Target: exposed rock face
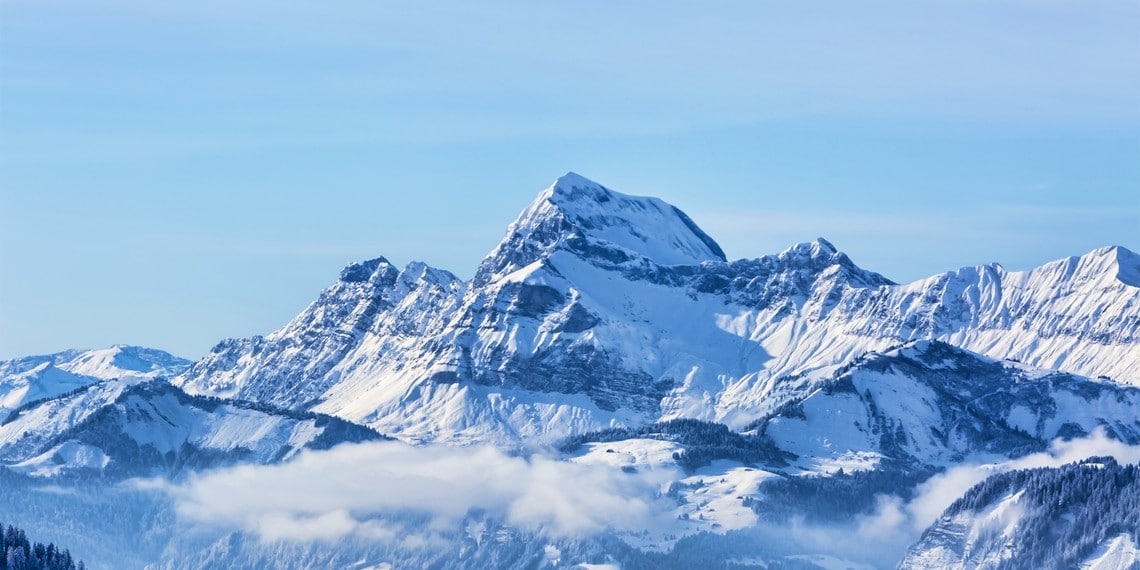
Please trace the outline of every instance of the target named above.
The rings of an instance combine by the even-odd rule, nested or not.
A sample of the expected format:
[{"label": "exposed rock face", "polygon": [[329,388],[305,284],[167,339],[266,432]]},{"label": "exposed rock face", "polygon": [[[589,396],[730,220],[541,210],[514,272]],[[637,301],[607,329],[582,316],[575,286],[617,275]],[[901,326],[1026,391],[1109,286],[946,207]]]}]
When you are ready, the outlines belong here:
[{"label": "exposed rock face", "polygon": [[103,474],[119,476],[176,475],[189,470],[245,462],[263,465],[287,459],[304,449],[325,449],[340,443],[382,439],[378,432],[333,417],[304,412],[290,412],[265,405],[188,395],[162,379],[137,381],[109,380],[58,397],[18,408],[0,424],[0,465],[11,470],[38,476]]},{"label": "exposed rock face", "polygon": [[502,242],[482,261],[470,283],[417,262],[399,270],[382,258],[350,266],[310,307],[283,328],[265,337],[225,341],[174,381],[188,392],[239,398],[332,414],[414,441],[496,441],[507,444],[538,438],[552,438],[608,426],[682,417],[721,421],[738,428],[771,415],[789,376],[809,383],[829,379],[836,368],[863,354],[918,340],[937,340],[993,358],[1012,358],[1028,364],[1127,383],[1140,383],[1140,287],[1140,257],[1120,247],[1106,248],[1023,272],[1008,272],[996,265],[968,268],[901,285],[861,268],[823,239],[760,258],[727,262],[719,246],[678,209],[659,200],[624,195],[570,173],[542,192],[509,228]]},{"label": "exposed rock face", "polygon": [[884,353],[871,353],[844,366],[826,381],[811,382],[801,378],[791,379],[774,396],[784,403],[769,417],[754,423],[756,429],[773,439],[778,446],[807,460],[806,468],[815,467],[809,462],[835,460],[844,454],[861,453],[869,460],[885,458],[938,468],[967,461],[1002,459],[1045,450],[1052,441],[1087,436],[1100,429],[1113,438],[1131,444],[1140,443],[1140,388],[1002,361],[996,361],[938,341],[918,341]]}]

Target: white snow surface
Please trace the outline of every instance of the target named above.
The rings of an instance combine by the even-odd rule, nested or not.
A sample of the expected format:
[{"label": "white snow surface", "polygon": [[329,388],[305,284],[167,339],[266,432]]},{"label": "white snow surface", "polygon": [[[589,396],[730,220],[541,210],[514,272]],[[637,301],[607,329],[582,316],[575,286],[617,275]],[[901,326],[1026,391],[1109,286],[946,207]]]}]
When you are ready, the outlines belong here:
[{"label": "white snow surface", "polygon": [[1140,563],[1140,550],[1134,542],[1129,534],[1123,533],[1108,540],[1098,548],[1094,554],[1080,565],[1081,570],[1107,570],[1130,569]]},{"label": "white snow surface", "polygon": [[[900,286],[860,268],[822,238],[764,258],[725,262],[718,246],[683,214],[660,200],[621,195],[572,173],[558,180],[526,208],[468,283],[417,261],[400,270],[382,258],[349,266],[338,281],[289,324],[265,337],[225,341],[174,381],[189,393],[239,398],[338,415],[412,442],[485,442],[514,445],[607,427],[682,417],[700,418],[740,428],[860,355],[920,339],[936,339],[995,358],[1011,358],[1035,366],[1140,385],[1140,259],[1121,247],[1104,248],[1022,272],[1009,272],[995,264],[961,269]],[[838,449],[859,443],[831,441],[818,444]]]},{"label": "white snow surface", "polygon": [[[108,380],[71,395],[50,400],[23,410],[0,426],[0,464],[34,475],[53,475],[72,470],[106,468],[121,450],[119,437],[163,455],[180,453],[188,444],[201,451],[225,454],[253,463],[268,463],[289,458],[314,441],[327,428],[318,426],[316,418],[302,419],[223,402],[216,405],[197,405],[180,397],[176,388],[159,380]],[[97,417],[100,424],[88,428],[99,433],[94,443],[83,443],[75,439],[82,436],[75,428]]]},{"label": "white snow surface", "polygon": [[1003,498],[981,512],[976,513],[965,511],[947,519],[940,520],[936,527],[946,538],[925,550],[912,551],[904,561],[903,567],[918,569],[933,569],[962,570],[980,568],[992,568],[1016,555],[1016,545],[1012,539],[1024,510],[1019,503],[1023,492],[1019,491]]},{"label": "white snow surface", "polygon": [[0,417],[25,403],[56,396],[100,381],[121,378],[137,378],[172,377],[187,368],[192,362],[156,349],[123,345],[115,345],[109,348],[93,350],[70,350],[48,355],[24,357],[0,362]]},{"label": "white snow surface", "polygon": [[42,477],[49,477],[62,474],[72,470],[81,469],[87,469],[101,471],[110,463],[110,459],[100,448],[69,441],[56,446],[35,457],[7,466],[15,471]]},{"label": "white snow surface", "polygon": [[722,533],[755,525],[759,518],[752,509],[744,504],[745,498],[754,498],[759,494],[761,485],[765,480],[781,477],[774,473],[732,461],[718,460],[689,474],[679,471],[672,454],[685,451],[685,446],[669,441],[644,438],[635,438],[616,442],[589,443],[568,459],[573,462],[590,465],[603,465],[629,471],[665,471],[671,474],[666,491],[676,498],[677,503],[668,520],[656,528],[646,529],[646,534],[631,534],[622,538],[638,547],[659,550],[669,548],[678,538],[704,531]]},{"label": "white snow surface", "polygon": [[950,466],[964,461],[985,462],[997,460],[1032,439],[1041,442],[1089,434],[1099,429],[1111,429],[1122,438],[1140,439],[1135,418],[1140,416],[1140,387],[1048,371],[1006,361],[997,361],[934,341],[918,341],[893,350],[859,358],[834,380],[801,391],[794,401],[794,411],[785,410],[764,422],[764,431],[782,449],[798,456],[793,466],[807,473],[832,473],[841,468],[846,472],[875,469],[883,458],[900,454],[931,466]]},{"label": "white snow surface", "polygon": [[[567,241],[581,238],[610,247],[616,247],[628,254],[645,258],[658,265],[692,265],[707,261],[725,261],[721,248],[677,208],[657,198],[633,196],[616,192],[574,173],[566,173],[540,194],[507,229],[506,238],[488,257],[492,260],[515,254],[519,244],[515,237],[532,242],[545,254],[567,247]],[[498,274],[506,274],[522,267],[513,263],[494,268]]]},{"label": "white snow surface", "polygon": [[873,566],[849,561],[838,558],[834,556],[822,554],[787,555],[788,559],[805,561],[817,566],[823,570],[876,570]]}]

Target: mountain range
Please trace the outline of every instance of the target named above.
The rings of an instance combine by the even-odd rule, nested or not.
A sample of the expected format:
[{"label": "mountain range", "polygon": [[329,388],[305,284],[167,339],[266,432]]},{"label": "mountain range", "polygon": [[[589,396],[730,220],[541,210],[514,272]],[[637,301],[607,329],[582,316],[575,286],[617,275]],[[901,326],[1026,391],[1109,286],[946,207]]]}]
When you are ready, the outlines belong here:
[{"label": "mountain range", "polygon": [[123,378],[142,378],[171,377],[185,370],[192,362],[160,350],[135,346],[116,345],[107,349],[93,350],[70,350],[48,355],[23,357],[0,362],[0,415],[26,403],[51,397],[104,380]]},{"label": "mountain range", "polygon": [[[299,315],[266,336],[223,340],[196,363],[140,346],[69,352],[0,361],[0,471],[21,481],[151,477],[180,481],[230,465],[285,465],[303,453],[392,438],[421,447],[491,446],[512,454],[553,453],[564,462],[637,474],[683,469],[668,487],[674,524],[622,538],[635,545],[672,544],[675,552],[732,550],[725,541],[753,542],[734,534],[792,508],[791,519],[815,516],[813,504],[834,496],[849,520],[870,516],[875,495],[916,493],[921,479],[964,465],[996,464],[1048,451],[1055,442],[1102,436],[1128,446],[1140,444],[1140,255],[1115,245],[1020,272],[994,264],[962,268],[902,285],[862,267],[823,238],[759,258],[728,260],[720,246],[681,210],[658,199],[625,195],[570,172],[557,180],[526,207],[468,280],[416,261],[399,268],[383,257],[352,264]],[[1009,480],[997,491],[975,490],[935,522],[904,555],[903,567],[972,566],[974,559],[1012,566],[1041,558],[1042,546],[1009,554],[985,525],[998,512],[1010,537],[1029,528],[1024,512],[1052,513],[1050,503],[1016,501],[1054,474],[1034,478]],[[1107,534],[1064,551],[1075,560],[1133,560],[1140,536],[1119,531],[1111,518],[1097,521]],[[550,554],[506,539],[486,543],[469,533],[459,541],[491,560],[516,547],[536,557]],[[207,559],[240,543],[242,560],[264,565],[268,551],[256,541],[217,539]],[[779,567],[831,567],[839,561],[761,549]],[[1068,466],[1055,477],[1077,479],[1088,466]],[[331,555],[315,545],[303,554],[315,561]],[[631,561],[661,560],[623,550]],[[573,546],[597,554],[599,542]]]},{"label": "mountain range", "polygon": [[506,445],[535,440],[548,441],[594,429],[687,417],[744,427],[783,405],[782,388],[788,378],[824,379],[858,356],[918,340],[935,340],[988,357],[1132,385],[1140,384],[1140,257],[1122,247],[1107,247],[1021,272],[1010,272],[995,264],[960,269],[902,285],[862,268],[822,238],[761,258],[727,261],[721,248],[683,212],[657,199],[623,195],[574,174],[566,174],[538,196],[508,228],[504,239],[480,264],[470,282],[416,261],[400,270],[382,257],[348,266],[337,281],[286,326],[266,336],[223,341],[172,381],[189,393],[236,398],[335,415],[414,442],[495,442]]}]

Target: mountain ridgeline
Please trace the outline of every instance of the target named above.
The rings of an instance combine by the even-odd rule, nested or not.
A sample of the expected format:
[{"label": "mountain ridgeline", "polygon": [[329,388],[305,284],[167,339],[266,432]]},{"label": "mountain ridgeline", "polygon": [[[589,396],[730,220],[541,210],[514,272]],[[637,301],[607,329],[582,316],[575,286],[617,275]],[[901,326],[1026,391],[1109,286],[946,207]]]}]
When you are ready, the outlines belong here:
[{"label": "mountain ridgeline", "polygon": [[[1140,256],[1116,245],[1013,273],[996,264],[963,268],[902,285],[862,267],[823,238],[759,258],[729,260],[719,245],[684,212],[658,199],[624,195],[572,173],[558,179],[523,210],[468,280],[417,261],[398,268],[382,256],[352,264],[299,315],[268,335],[222,341],[197,363],[140,346],[66,352],[0,361],[0,516],[83,552],[92,567],[166,568],[295,567],[392,568],[392,562],[430,567],[813,568],[864,567],[943,568],[1119,568],[1140,562],[1136,468],[1105,457],[1055,468],[1002,472],[1017,460],[1052,457],[1059,445],[1140,446]],[[530,503],[464,508],[448,455],[465,450],[495,458],[558,510],[620,503],[620,523],[641,512],[644,526],[553,536],[550,525],[525,526]],[[14,536],[0,568],[70,568],[70,555]],[[930,497],[938,478],[973,465],[995,474],[954,502]],[[347,501],[323,482],[289,474],[352,459],[334,478],[369,477]],[[445,520],[400,501],[403,487],[449,498]],[[217,513],[185,502],[221,481],[238,506]],[[429,466],[407,477],[389,457],[427,457]],[[588,489],[591,500],[564,499],[565,472]],[[479,490],[479,501],[508,500],[516,489]],[[612,486],[621,500],[593,500],[592,492]],[[376,509],[355,501],[379,493]],[[247,493],[261,517],[240,506]],[[249,483],[266,486],[265,496],[249,492]]]},{"label": "mountain ridgeline", "polygon": [[0,416],[13,409],[34,401],[51,398],[69,391],[110,379],[171,377],[185,370],[192,362],[172,355],[160,350],[134,346],[116,345],[107,349],[95,350],[70,350],[48,355],[24,357],[0,362]]},{"label": "mountain ridgeline", "polygon": [[400,270],[382,257],[350,266],[316,301],[284,327],[264,337],[227,340],[172,381],[189,393],[235,398],[335,415],[411,441],[518,443],[531,440],[548,441],[609,427],[690,418],[722,423],[738,429],[770,417],[789,402],[788,378],[796,378],[795,392],[830,379],[836,369],[862,355],[921,340],[933,340],[987,357],[1130,385],[1140,383],[1140,287],[1140,257],[1121,247],[1105,248],[1022,272],[1008,272],[996,264],[965,268],[903,285],[860,267],[824,239],[794,246],[774,256],[729,261],[714,240],[678,209],[659,200],[625,195],[570,173],[541,193],[508,228],[502,242],[480,263],[471,282],[417,261]]},{"label": "mountain ridgeline", "polygon": [[109,476],[179,476],[194,470],[241,463],[266,464],[285,460],[305,449],[326,449],[340,443],[380,440],[382,436],[369,428],[321,414],[282,410],[263,404],[189,395],[160,378],[134,383],[118,380],[108,380],[39,402],[33,402],[13,411],[0,425],[0,464],[12,471],[40,477]]}]

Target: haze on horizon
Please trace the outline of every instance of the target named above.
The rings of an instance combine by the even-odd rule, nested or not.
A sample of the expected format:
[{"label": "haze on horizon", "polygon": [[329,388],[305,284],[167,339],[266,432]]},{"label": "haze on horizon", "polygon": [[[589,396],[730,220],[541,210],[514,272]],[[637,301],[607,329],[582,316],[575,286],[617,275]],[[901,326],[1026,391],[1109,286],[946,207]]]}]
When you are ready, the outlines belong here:
[{"label": "haze on horizon", "polygon": [[901,283],[962,266],[998,261],[1013,271],[1114,243],[1140,251],[1140,20],[1135,2],[959,2],[786,5],[770,2],[574,4],[503,2],[422,6],[354,1],[328,7],[264,2],[161,5],[134,0],[24,2],[0,1],[0,359],[72,348],[140,343],[197,359],[221,338],[267,333],[289,320],[353,261],[382,255],[400,264],[418,259],[468,278],[520,210],[557,176],[572,170],[623,193],[657,196],[683,209],[735,259],[775,253],[794,243],[825,237],[863,266]]}]

